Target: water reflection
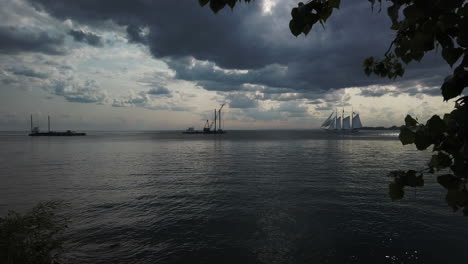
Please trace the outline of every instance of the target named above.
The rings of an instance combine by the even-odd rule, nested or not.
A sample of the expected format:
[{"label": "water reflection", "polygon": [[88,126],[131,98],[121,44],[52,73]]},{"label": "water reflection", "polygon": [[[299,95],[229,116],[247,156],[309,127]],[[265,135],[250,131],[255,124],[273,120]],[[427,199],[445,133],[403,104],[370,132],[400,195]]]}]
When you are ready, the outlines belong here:
[{"label": "water reflection", "polygon": [[[78,140],[25,141],[0,136],[2,164],[0,168],[0,212],[10,208],[28,207],[40,200],[59,198],[70,201],[72,218],[67,244],[72,251],[69,255],[72,263],[106,263],[118,261],[122,263],[323,263],[390,263],[397,261],[432,263],[461,260],[467,257],[464,248],[464,236],[468,235],[465,220],[453,216],[444,203],[445,195],[435,180],[426,179],[425,188],[417,190],[417,195],[406,195],[405,200],[392,202],[388,196],[388,172],[404,165],[409,169],[426,161],[431,153],[420,153],[409,147],[404,147],[395,139],[367,133],[351,138],[310,131],[232,132],[216,139],[195,135],[189,138],[173,132],[92,135]],[[441,255],[440,251],[454,252],[449,257]]]}]

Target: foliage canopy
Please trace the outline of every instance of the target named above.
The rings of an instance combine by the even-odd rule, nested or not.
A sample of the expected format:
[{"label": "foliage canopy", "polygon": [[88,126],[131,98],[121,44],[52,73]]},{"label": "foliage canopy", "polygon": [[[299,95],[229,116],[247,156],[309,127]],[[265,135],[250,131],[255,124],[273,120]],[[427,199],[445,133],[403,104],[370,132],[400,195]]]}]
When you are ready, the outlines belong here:
[{"label": "foliage canopy", "polygon": [[0,263],[11,264],[15,264],[19,263],[26,264],[46,264],[57,263],[62,252],[62,246],[63,240],[62,235],[68,224],[68,219],[61,215],[57,214],[57,210],[65,204],[59,201],[49,201],[51,202],[40,203],[29,211],[23,214],[18,213],[14,211],[9,211],[7,215],[3,218],[0,217]]}]

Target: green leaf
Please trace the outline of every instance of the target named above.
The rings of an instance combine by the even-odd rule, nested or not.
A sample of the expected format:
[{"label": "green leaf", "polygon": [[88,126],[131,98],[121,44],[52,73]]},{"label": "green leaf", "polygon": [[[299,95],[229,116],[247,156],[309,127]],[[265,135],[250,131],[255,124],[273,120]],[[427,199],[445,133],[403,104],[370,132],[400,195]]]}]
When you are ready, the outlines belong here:
[{"label": "green leaf", "polygon": [[453,48],[454,46],[452,38],[447,34],[442,33],[438,33],[437,35],[436,33],[436,38],[438,42],[439,42],[444,49],[447,48]]},{"label": "green leaf", "polygon": [[304,35],[307,35],[310,31],[312,29],[312,25],[310,24],[306,24],[302,30],[302,33],[303,31]]},{"label": "green leaf", "polygon": [[407,7],[403,10],[403,13],[408,23],[412,24],[416,23],[418,19],[424,16],[423,10],[419,9],[416,5],[412,5]]},{"label": "green leaf", "polygon": [[461,151],[457,151],[453,156],[453,164],[451,167],[452,170],[457,177],[462,178],[468,178],[468,168],[465,164],[465,158]]},{"label": "green leaf", "polygon": [[442,51],[442,56],[448,64],[452,67],[461,56],[463,53],[463,49],[461,48],[444,48]]},{"label": "green leaf", "polygon": [[424,50],[423,48],[424,44],[427,40],[426,39],[426,35],[425,33],[417,31],[415,34],[412,38],[410,42],[410,45],[412,52],[422,51]]},{"label": "green leaf", "polygon": [[414,59],[416,61],[420,62],[421,60],[424,56],[424,52],[420,51],[414,51],[410,53],[413,60]]},{"label": "green leaf", "polygon": [[458,189],[462,183],[462,181],[451,174],[447,174],[437,177],[437,179],[438,183],[447,189]]},{"label": "green leaf", "polygon": [[455,25],[459,22],[459,17],[453,13],[445,13],[439,17],[439,22],[438,20],[437,26],[443,31],[449,31],[453,29]]},{"label": "green leaf", "polygon": [[424,181],[422,175],[417,175],[417,172],[414,170],[408,170],[402,177],[401,175],[400,182],[405,186],[416,187],[420,187],[424,186]]},{"label": "green leaf", "polygon": [[363,63],[364,67],[371,67],[374,63],[374,57],[369,57],[365,59]]},{"label": "green leaf", "polygon": [[432,156],[429,166],[438,170],[444,169],[450,167],[452,164],[452,160],[449,155],[446,154],[442,152],[438,152],[438,154]]},{"label": "green leaf", "polygon": [[465,3],[463,7],[461,9],[460,7],[457,13],[459,16],[468,16],[468,3]]},{"label": "green leaf", "polygon": [[237,0],[226,0],[227,4],[232,8],[234,8],[236,4]]},{"label": "green leaf", "polygon": [[399,62],[395,64],[394,70],[396,75],[402,77],[404,75],[405,71],[405,70],[400,62]]},{"label": "green leaf", "polygon": [[214,13],[216,13],[225,7],[226,3],[224,0],[211,0],[210,3],[210,7]]},{"label": "green leaf", "polygon": [[464,89],[464,85],[455,79],[454,76],[450,75],[445,79],[444,83],[441,88],[443,97],[445,101],[447,101],[460,95]]},{"label": "green leaf", "polygon": [[392,6],[388,7],[387,12],[389,17],[391,18],[392,22],[392,27],[396,25],[398,25],[399,9],[400,11],[401,4],[399,3],[395,3],[394,1],[394,3]]},{"label": "green leaf", "polygon": [[428,148],[429,146],[433,144],[432,138],[427,134],[422,131],[419,131],[415,133],[415,140],[414,142],[418,150],[424,150]]},{"label": "green leaf", "polygon": [[291,15],[293,19],[297,19],[299,16],[299,12],[298,8],[293,8],[291,12]]},{"label": "green leaf", "polygon": [[429,19],[431,20],[426,20],[421,27],[420,30],[427,34],[434,35],[437,31],[437,21],[433,19]]},{"label": "green leaf", "polygon": [[467,48],[468,46],[468,33],[466,29],[468,26],[468,17],[466,16],[465,16],[460,24],[461,24],[460,27],[461,29],[459,35],[458,33],[457,43],[462,47]]},{"label": "green leaf", "polygon": [[329,3],[330,7],[337,9],[339,9],[341,0],[329,0]]},{"label": "green leaf", "polygon": [[309,13],[304,16],[304,21],[312,27],[319,19],[318,15],[310,13]]},{"label": "green leaf", "polygon": [[401,57],[402,61],[406,64],[410,63],[413,59],[411,53],[408,53]]},{"label": "green leaf", "polygon": [[402,126],[400,130],[399,139],[403,145],[413,144],[415,141],[415,133],[405,126]]},{"label": "green leaf", "polygon": [[321,10],[322,11],[318,13],[321,20],[323,20],[323,22],[326,22],[328,18],[332,15],[333,9],[334,8],[325,8]]},{"label": "green leaf", "polygon": [[399,200],[401,200],[404,196],[404,194],[403,185],[393,182],[389,184],[389,195],[392,201]]},{"label": "green leaf", "polygon": [[464,67],[468,67],[468,56],[467,56],[468,54],[465,54],[462,61],[460,65]]},{"label": "green leaf", "polygon": [[208,3],[209,3],[210,0],[199,0],[199,2],[200,6],[204,6]]},{"label": "green leaf", "polygon": [[423,187],[424,185],[424,180],[422,176],[420,175],[421,176],[412,175],[408,175],[407,184],[408,186],[413,187]]},{"label": "green leaf", "polygon": [[412,117],[409,115],[408,114],[405,118],[405,125],[408,127],[413,127],[417,125],[418,124],[417,120],[416,120]]},{"label": "green leaf", "polygon": [[446,200],[449,206],[453,208],[455,211],[459,209],[459,207],[461,207],[465,206],[468,200],[468,194],[466,190],[449,189],[446,196]]},{"label": "green leaf", "polygon": [[296,20],[292,19],[289,24],[289,27],[292,34],[297,37],[297,36],[301,34],[302,32],[303,27],[301,27],[301,26],[297,24]]},{"label": "green leaf", "polygon": [[443,120],[437,115],[433,115],[427,122],[426,125],[427,129],[431,135],[435,137],[440,135],[446,131],[447,130],[447,126]]}]

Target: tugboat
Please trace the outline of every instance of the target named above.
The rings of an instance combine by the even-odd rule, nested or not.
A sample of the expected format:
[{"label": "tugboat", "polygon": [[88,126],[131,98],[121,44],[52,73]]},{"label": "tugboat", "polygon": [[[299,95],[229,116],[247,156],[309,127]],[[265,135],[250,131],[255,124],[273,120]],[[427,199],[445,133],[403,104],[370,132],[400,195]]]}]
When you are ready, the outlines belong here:
[{"label": "tugboat", "polygon": [[181,133],[186,134],[199,134],[203,133],[203,132],[195,130],[195,128],[194,127],[190,127]]},{"label": "tugboat", "polygon": [[50,116],[48,116],[48,132],[41,132],[38,126],[34,127],[33,126],[33,119],[31,114],[31,134],[30,132],[29,136],[86,136],[86,133],[72,131],[70,130],[64,131],[66,132],[51,131],[50,128]]}]

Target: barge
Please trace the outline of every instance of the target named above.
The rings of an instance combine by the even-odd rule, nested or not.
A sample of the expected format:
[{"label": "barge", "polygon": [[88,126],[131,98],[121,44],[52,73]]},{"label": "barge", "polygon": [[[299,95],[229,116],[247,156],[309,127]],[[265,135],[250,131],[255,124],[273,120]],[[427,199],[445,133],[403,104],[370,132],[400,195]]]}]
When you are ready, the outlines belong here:
[{"label": "barge", "polygon": [[31,114],[31,131],[29,134],[29,136],[76,136],[86,136],[86,133],[81,132],[77,132],[69,130],[65,131],[51,131],[50,128],[50,116],[48,116],[48,131],[46,132],[41,132],[38,126],[34,127],[33,126],[33,118]]},{"label": "barge", "polygon": [[[214,117],[213,121],[206,120],[205,126],[204,127],[202,131],[197,130],[196,131],[194,127],[190,127],[181,133],[186,134],[224,134],[227,132],[222,129],[222,126],[221,111],[225,104],[222,104],[218,111],[216,108],[214,111]],[[213,126],[214,124],[214,128],[213,130]]]}]

